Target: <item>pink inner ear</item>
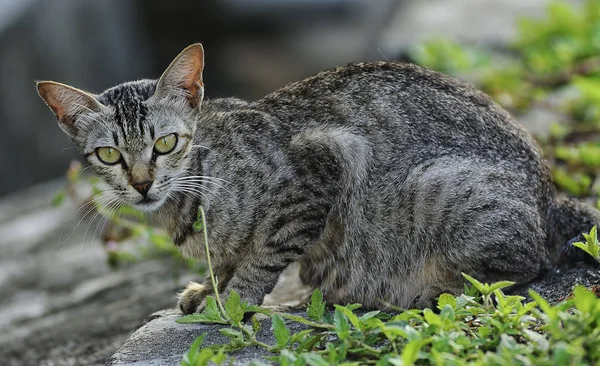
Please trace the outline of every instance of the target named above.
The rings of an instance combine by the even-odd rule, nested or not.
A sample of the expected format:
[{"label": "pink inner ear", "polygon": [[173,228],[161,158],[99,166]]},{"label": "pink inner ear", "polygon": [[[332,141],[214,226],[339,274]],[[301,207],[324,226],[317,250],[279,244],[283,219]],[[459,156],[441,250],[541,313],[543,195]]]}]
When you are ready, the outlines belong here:
[{"label": "pink inner ear", "polygon": [[194,53],[190,55],[184,64],[184,68],[187,72],[185,78],[178,85],[187,91],[187,98],[191,105],[195,107],[198,103],[197,97],[198,97],[200,90],[203,86],[202,76],[203,62],[202,54]]},{"label": "pink inner ear", "polygon": [[50,86],[45,86],[40,89],[40,94],[54,113],[58,120],[62,120],[66,113],[66,109],[57,98],[56,99]]},{"label": "pink inner ear", "polygon": [[63,118],[66,114],[66,108],[65,108],[57,101],[53,100],[52,104],[52,108],[54,112],[59,120],[62,120]]},{"label": "pink inner ear", "polygon": [[192,106],[196,106],[200,103],[202,98],[204,85],[202,79],[202,75],[204,63],[204,53],[201,44],[194,44],[183,50],[174,60],[160,78],[155,95],[162,97],[174,93],[175,96],[180,96],[183,90],[187,99]]},{"label": "pink inner ear", "polygon": [[191,74],[180,84],[182,88],[186,89],[191,96],[197,96],[199,89],[203,87],[203,83],[201,77],[201,69],[197,67],[199,65],[194,65],[195,69],[195,72]]}]

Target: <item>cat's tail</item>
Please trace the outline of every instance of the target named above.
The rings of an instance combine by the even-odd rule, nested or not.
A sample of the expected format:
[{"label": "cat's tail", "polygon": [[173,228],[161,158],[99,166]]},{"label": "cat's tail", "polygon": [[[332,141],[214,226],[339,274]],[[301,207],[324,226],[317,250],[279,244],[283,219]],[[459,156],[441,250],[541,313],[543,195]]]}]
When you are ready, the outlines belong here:
[{"label": "cat's tail", "polygon": [[585,241],[581,233],[588,233],[594,225],[600,225],[600,211],[588,204],[572,199],[562,197],[556,199],[552,204],[549,213],[548,221],[550,238],[553,246],[559,250],[560,254],[560,261],[565,262],[584,262],[596,265],[600,265],[600,263],[584,251],[574,246],[573,243],[580,241]]}]

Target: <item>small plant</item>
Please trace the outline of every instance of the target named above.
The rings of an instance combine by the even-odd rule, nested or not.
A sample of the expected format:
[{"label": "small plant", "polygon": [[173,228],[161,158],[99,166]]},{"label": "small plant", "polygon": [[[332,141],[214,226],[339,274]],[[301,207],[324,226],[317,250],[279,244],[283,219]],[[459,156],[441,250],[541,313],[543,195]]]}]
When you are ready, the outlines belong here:
[{"label": "small plant", "polygon": [[597,226],[594,226],[589,233],[590,234],[582,233],[587,242],[577,242],[573,244],[575,246],[583,250],[600,262],[600,244],[597,237]]}]

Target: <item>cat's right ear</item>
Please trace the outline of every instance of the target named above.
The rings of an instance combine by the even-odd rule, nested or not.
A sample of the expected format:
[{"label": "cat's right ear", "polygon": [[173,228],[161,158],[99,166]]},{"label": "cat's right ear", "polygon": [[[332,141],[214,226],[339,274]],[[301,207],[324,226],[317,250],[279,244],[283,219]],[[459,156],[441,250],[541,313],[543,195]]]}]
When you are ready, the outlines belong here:
[{"label": "cat's right ear", "polygon": [[158,98],[171,97],[182,97],[186,98],[191,107],[195,108],[201,104],[204,93],[204,87],[202,75],[204,64],[204,51],[201,44],[197,43],[189,46],[182,51],[172,62],[160,78],[154,95]]},{"label": "cat's right ear", "polygon": [[105,107],[91,94],[67,85],[51,81],[43,81],[36,84],[38,92],[40,96],[55,115],[62,130],[68,135],[73,138],[77,135],[77,129],[75,122],[77,116],[84,113],[95,112],[100,113]]}]

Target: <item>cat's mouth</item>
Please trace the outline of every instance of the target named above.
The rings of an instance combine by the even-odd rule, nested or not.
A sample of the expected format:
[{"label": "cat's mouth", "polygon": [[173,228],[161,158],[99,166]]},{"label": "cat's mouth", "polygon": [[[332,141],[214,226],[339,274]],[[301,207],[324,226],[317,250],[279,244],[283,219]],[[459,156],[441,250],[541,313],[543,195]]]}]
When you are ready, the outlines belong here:
[{"label": "cat's mouth", "polygon": [[150,204],[154,203],[158,201],[158,199],[156,199],[148,197],[145,197],[138,201],[138,204]]},{"label": "cat's mouth", "polygon": [[138,210],[147,212],[156,210],[157,209],[163,204],[164,200],[163,198],[154,198],[147,196],[136,202],[134,206],[138,209]]}]

